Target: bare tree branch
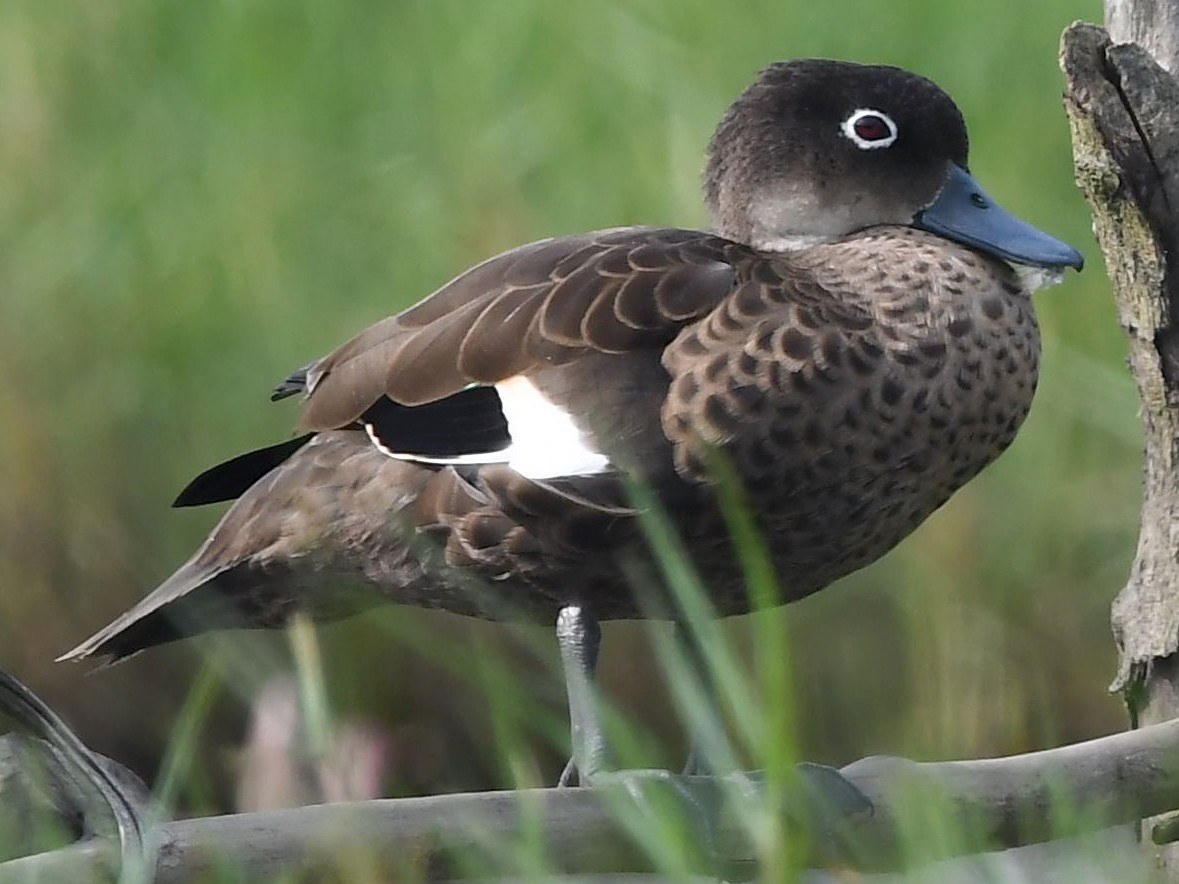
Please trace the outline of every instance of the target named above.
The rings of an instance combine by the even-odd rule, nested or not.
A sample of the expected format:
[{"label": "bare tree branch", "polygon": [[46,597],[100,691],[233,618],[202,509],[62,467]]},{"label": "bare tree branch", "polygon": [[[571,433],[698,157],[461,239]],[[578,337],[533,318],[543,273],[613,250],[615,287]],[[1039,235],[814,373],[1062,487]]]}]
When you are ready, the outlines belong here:
[{"label": "bare tree branch", "polygon": [[[157,883],[186,882],[221,868],[240,869],[247,878],[272,876],[291,868],[333,867],[362,858],[385,869],[433,877],[508,874],[511,848],[541,836],[549,865],[567,872],[630,872],[650,869],[618,821],[617,802],[629,800],[623,790],[594,788],[480,793],[338,804],[170,822],[148,836],[158,846]],[[1039,841],[1088,828],[1094,830],[1179,808],[1179,720],[1057,749],[997,759],[920,764],[895,758],[869,758],[841,771],[872,800],[877,810],[869,817],[847,820],[821,840],[818,860],[828,865],[879,872],[899,867],[905,848],[900,820],[915,807],[963,832],[955,849],[964,854]],[[0,864],[0,882],[28,880],[79,880],[100,870],[106,847],[92,842]],[[756,857],[730,809],[720,808],[717,843],[734,869],[749,869]],[[715,780],[691,778],[701,795],[715,792]],[[810,830],[822,829],[827,821],[811,818]],[[750,801],[748,791],[734,799]]]},{"label": "bare tree branch", "polygon": [[149,859],[144,857],[143,842],[144,823],[142,810],[146,802],[146,790],[134,775],[120,765],[91,751],[49,706],[9,673],[0,669],[0,713],[8,715],[36,737],[37,742],[8,740],[3,747],[7,753],[40,752],[44,763],[41,767],[50,774],[50,801],[78,818],[88,834],[115,838],[120,847],[118,867],[129,875]]}]

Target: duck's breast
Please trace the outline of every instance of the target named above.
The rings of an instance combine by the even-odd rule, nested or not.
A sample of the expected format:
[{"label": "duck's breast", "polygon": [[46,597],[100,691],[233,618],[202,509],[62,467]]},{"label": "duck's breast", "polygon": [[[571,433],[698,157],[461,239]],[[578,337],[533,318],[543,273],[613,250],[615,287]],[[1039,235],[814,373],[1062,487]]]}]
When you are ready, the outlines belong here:
[{"label": "duck's breast", "polygon": [[720,446],[735,467],[775,556],[787,599],[804,595],[882,556],[1010,444],[1030,407],[1038,376],[1039,335],[1029,296],[1007,265],[928,234],[906,228],[881,228],[849,240],[776,259],[766,258],[724,304],[674,342],[665,361],[674,379],[662,418],[681,474],[705,479],[708,447]]}]

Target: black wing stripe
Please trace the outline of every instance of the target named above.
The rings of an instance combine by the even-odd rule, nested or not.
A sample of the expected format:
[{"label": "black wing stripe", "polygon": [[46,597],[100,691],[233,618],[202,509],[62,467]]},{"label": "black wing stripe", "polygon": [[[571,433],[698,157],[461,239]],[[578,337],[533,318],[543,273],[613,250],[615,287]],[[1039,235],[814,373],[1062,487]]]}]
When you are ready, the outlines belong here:
[{"label": "black wing stripe", "polygon": [[361,419],[366,428],[383,449],[393,453],[432,458],[446,458],[500,451],[512,444],[499,393],[492,387],[473,387],[437,401],[415,406],[404,406],[384,396],[364,412]]}]

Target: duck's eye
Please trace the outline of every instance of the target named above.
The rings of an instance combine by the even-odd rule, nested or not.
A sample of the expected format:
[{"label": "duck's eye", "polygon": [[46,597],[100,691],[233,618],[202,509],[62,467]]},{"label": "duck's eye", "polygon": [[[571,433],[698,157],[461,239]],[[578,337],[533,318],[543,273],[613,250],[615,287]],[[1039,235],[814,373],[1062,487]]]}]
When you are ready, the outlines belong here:
[{"label": "duck's eye", "polygon": [[886,114],[878,110],[861,108],[854,111],[841,125],[842,133],[860,148],[865,150],[890,147],[895,141],[899,130],[894,121]]}]

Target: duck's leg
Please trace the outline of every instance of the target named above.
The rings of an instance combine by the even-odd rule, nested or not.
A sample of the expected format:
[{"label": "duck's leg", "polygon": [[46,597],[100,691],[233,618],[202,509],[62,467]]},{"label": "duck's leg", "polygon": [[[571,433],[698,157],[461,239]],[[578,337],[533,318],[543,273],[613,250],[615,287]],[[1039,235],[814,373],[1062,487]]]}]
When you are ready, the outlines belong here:
[{"label": "duck's leg", "polygon": [[[719,778],[711,768],[717,752],[710,751],[719,737],[714,729],[704,732],[701,743],[694,737],[686,774],[704,775],[692,779],[659,769],[618,770],[610,754],[603,731],[595,675],[601,639],[600,623],[586,608],[574,605],[561,609],[557,621],[557,632],[567,688],[573,754],[557,785],[568,786],[576,780],[583,786],[613,789],[627,796],[646,815],[656,814],[668,806],[655,796],[659,793],[676,797],[686,824],[691,828],[702,865],[721,877],[726,860],[718,849],[721,814],[726,801],[742,795],[755,796],[758,774],[733,773]],[[800,778],[806,786],[803,801],[817,801],[823,823],[872,806],[862,794],[835,770],[815,765],[799,765]],[[709,677],[694,636],[677,625],[679,640],[685,642],[684,651],[704,682],[710,705],[715,706],[715,686]],[[708,720],[719,726],[718,716]]]},{"label": "duck's leg", "polygon": [[596,668],[601,641],[601,628],[596,618],[580,605],[570,605],[561,609],[558,615],[556,629],[563,665],[568,701],[571,733],[572,755],[558,782],[559,786],[573,785],[575,779],[582,784],[587,784],[595,774],[612,768],[608,749],[602,728],[595,679]]},{"label": "duck's leg", "polygon": [[687,664],[690,678],[699,686],[707,706],[702,728],[687,722],[688,736],[688,753],[682,773],[686,776],[705,776],[717,773],[717,761],[720,748],[716,741],[724,739],[723,722],[716,683],[699,643],[699,639],[686,624],[676,622],[674,626],[676,640]]},{"label": "duck's leg", "polygon": [[571,728],[572,758],[561,775],[558,786],[571,785],[575,777],[580,785],[619,789],[647,814],[656,813],[651,792],[658,790],[670,790],[679,796],[689,823],[700,834],[696,842],[703,846],[703,855],[710,867],[718,867],[721,858],[714,848],[720,804],[715,800],[715,790],[709,789],[703,798],[682,785],[678,776],[663,770],[617,770],[609,751],[601,723],[600,706],[595,680],[595,673],[601,638],[600,626],[596,618],[581,605],[569,605],[560,610],[557,621],[557,633],[565,676]]}]

